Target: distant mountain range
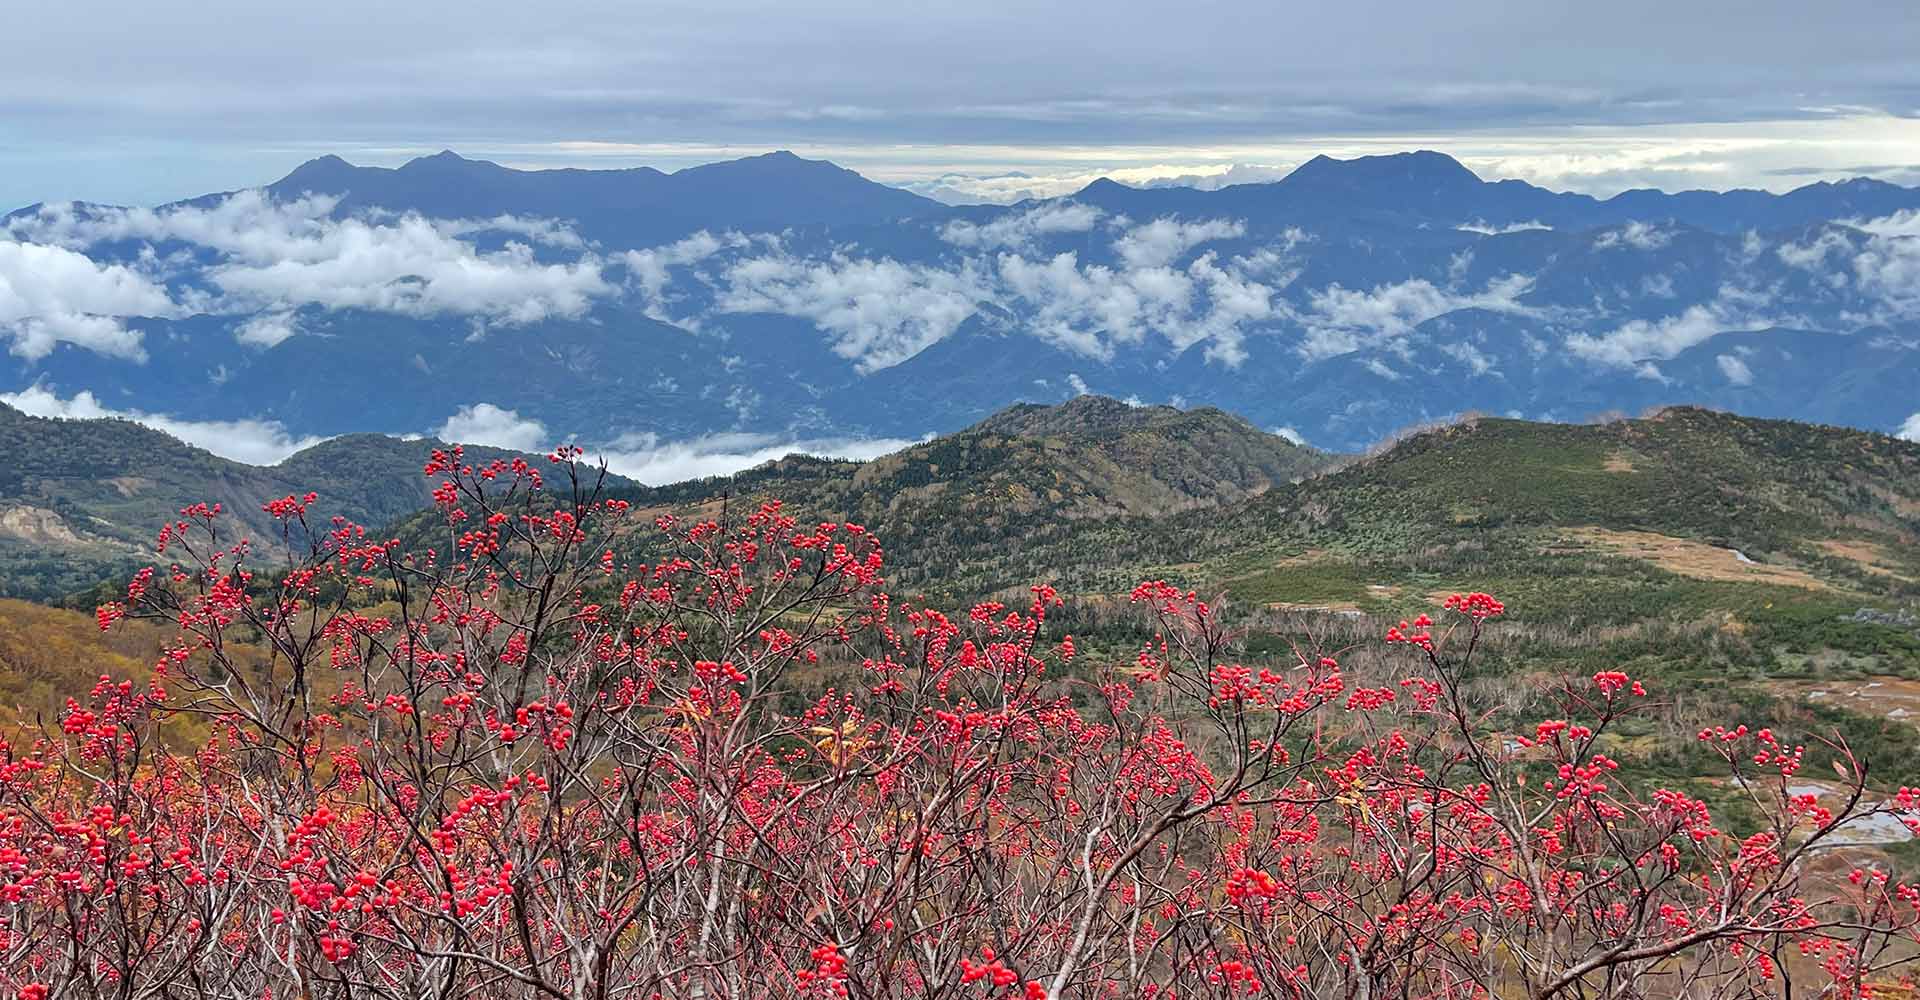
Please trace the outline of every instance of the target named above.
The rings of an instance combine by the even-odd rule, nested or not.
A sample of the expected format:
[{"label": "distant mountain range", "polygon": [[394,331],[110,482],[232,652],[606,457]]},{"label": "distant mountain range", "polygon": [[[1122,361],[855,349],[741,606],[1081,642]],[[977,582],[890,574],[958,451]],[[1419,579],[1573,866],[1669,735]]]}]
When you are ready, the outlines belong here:
[{"label": "distant mountain range", "polygon": [[[1869,180],[1813,184],[1787,193],[1631,191],[1605,200],[1479,177],[1446,155],[1426,151],[1341,161],[1319,156],[1280,181],[1203,191],[1097,182],[1070,197],[1005,206],[948,207],[828,164],[780,153],[677,171],[516,170],[443,153],[385,170],[323,156],[269,186],[148,209],[48,202],[0,218],[0,396],[45,412],[100,411],[166,417],[175,429],[242,421],[284,453],[318,437],[358,432],[445,433],[517,448],[564,437],[613,451],[732,442],[906,440],[957,430],[1015,402],[1053,403],[1089,391],[1150,404],[1217,406],[1324,449],[1360,450],[1410,425],[1470,410],[1559,421],[1680,402],[1892,432],[1920,427],[1920,190]],[[195,440],[219,450],[232,434],[210,427]]]},{"label": "distant mountain range", "polygon": [[341,195],[335,213],[350,214],[366,210],[418,214],[431,218],[489,218],[505,215],[567,220],[579,235],[615,248],[637,248],[673,241],[697,231],[777,232],[789,227],[885,223],[939,209],[938,203],[903,190],[871,182],[856,173],[824,161],[806,160],[784,151],[665,173],[649,167],[612,170],[517,170],[444,152],[410,161],[397,169],[356,166],[334,155],[311,160],[265,189],[276,199],[293,200],[309,193]]}]

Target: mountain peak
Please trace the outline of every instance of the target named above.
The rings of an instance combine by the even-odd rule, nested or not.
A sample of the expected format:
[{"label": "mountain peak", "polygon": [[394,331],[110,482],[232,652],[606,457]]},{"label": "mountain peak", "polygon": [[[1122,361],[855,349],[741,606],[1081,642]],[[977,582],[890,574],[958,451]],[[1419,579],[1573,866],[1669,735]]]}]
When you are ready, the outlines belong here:
[{"label": "mountain peak", "polygon": [[485,165],[486,161],[469,159],[460,155],[449,149],[444,149],[432,155],[414,158],[401,166],[399,170],[412,170],[438,168],[442,169]]},{"label": "mountain peak", "polygon": [[1299,183],[1414,183],[1441,186],[1458,186],[1481,183],[1481,179],[1452,156],[1433,150],[1417,150],[1410,152],[1365,156],[1341,160],[1323,154],[1316,156],[1287,176],[1284,181]]},{"label": "mountain peak", "polygon": [[334,191],[343,186],[345,179],[360,168],[337,155],[328,154],[305,161],[268,187],[273,190],[295,194],[305,191]]}]

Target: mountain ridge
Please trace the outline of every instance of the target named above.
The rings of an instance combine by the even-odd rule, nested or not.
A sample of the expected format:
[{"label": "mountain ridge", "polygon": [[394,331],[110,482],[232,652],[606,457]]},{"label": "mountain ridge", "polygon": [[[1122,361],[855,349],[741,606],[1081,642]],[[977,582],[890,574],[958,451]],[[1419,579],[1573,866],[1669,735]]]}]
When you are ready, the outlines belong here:
[{"label": "mountain ridge", "polygon": [[[1,319],[0,392],[43,387],[186,421],[274,420],[299,438],[373,430],[428,431],[481,402],[591,446],[646,432],[671,443],[736,432],[772,439],[912,439],[962,430],[1013,402],[1057,403],[1083,391],[1148,402],[1213,405],[1334,450],[1359,450],[1402,427],[1470,409],[1556,421],[1682,402],[1892,430],[1913,418],[1920,372],[1920,191],[1872,181],[1808,184],[1789,192],[1627,192],[1604,201],[1513,181],[1484,181],[1447,154],[1429,150],[1346,160],[1318,157],[1281,181],[1207,191],[1090,184],[1073,198],[950,209],[785,151],[683,170],[520,170],[444,152],[386,169],[315,157],[260,197],[203,199],[150,212],[55,204],[0,223],[48,274],[71,275]],[[314,186],[336,188],[316,202],[284,202]],[[92,296],[64,307],[69,286]]]}]

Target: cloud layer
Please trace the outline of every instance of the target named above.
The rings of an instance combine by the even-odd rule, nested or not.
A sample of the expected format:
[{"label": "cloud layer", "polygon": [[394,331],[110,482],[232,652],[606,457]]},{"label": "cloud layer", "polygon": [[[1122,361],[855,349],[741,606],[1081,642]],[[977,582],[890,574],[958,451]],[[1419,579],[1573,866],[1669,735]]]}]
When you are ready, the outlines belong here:
[{"label": "cloud layer", "polygon": [[[214,201],[147,210],[52,204],[8,221],[0,248],[0,322],[38,320],[40,331],[15,329],[15,353],[43,356],[52,339],[65,339],[105,353],[138,357],[139,335],[77,328],[71,318],[91,314],[170,316],[190,312],[285,313],[303,306],[362,309],[414,316],[458,315],[513,325],[584,314],[593,301],[616,291],[603,274],[604,264],[571,229],[553,221],[505,216],[484,220],[432,220],[411,214],[338,217],[333,197],[313,196],[282,202],[251,189]],[[97,264],[86,255],[95,248],[130,241],[146,245],[136,269],[120,264]],[[269,347],[294,331],[287,321],[245,324],[238,332],[241,341]],[[482,251],[472,239],[482,233],[510,237],[499,250]],[[573,252],[571,259],[542,259],[535,246]],[[191,287],[167,281],[189,275],[198,279]]]}]

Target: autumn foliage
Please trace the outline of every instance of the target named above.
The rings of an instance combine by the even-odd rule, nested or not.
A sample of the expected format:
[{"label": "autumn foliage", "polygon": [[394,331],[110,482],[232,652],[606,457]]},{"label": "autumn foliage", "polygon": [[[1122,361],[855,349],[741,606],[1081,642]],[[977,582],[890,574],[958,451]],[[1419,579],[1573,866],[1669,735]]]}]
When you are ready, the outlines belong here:
[{"label": "autumn foliage", "polygon": [[[0,757],[0,976],[20,998],[167,998],[1276,997],[1863,997],[1910,987],[1920,892],[1872,866],[1849,871],[1833,841],[1867,816],[1920,825],[1920,792],[1882,787],[1845,746],[1737,724],[1700,733],[1757,821],[1729,830],[1702,801],[1626,774],[1607,752],[1614,730],[1658,695],[1621,672],[1569,681],[1559,715],[1517,724],[1473,703],[1463,679],[1503,607],[1485,594],[1464,595],[1387,633],[1405,651],[1403,675],[1371,684],[1344,676],[1337,651],[1304,650],[1280,662],[1244,662],[1224,614],[1194,593],[1152,581],[1130,595],[1156,637],[1128,658],[1097,663],[1047,626],[1063,599],[1044,585],[1020,600],[947,612],[888,595],[881,544],[861,525],[803,523],[776,503],[695,520],[645,516],[602,490],[574,454],[473,468],[457,450],[433,456],[440,538],[417,551],[315,513],[311,494],[268,505],[287,530],[276,540],[234,539],[217,507],[189,507],[159,535],[160,564],[99,613],[102,628],[128,617],[172,622],[179,635],[145,681],[103,679],[42,733],[18,735]],[[1844,808],[1823,807],[1794,776],[1813,759],[1845,778]],[[824,696],[795,699],[799,676],[832,679]]]}]

